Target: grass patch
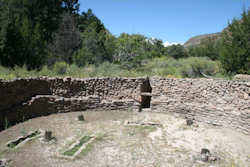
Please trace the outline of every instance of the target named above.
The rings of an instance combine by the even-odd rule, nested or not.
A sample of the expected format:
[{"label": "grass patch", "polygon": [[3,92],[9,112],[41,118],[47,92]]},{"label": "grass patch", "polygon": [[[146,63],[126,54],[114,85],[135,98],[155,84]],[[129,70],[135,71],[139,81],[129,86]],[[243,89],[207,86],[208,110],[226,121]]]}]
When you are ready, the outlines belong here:
[{"label": "grass patch", "polygon": [[127,130],[128,135],[131,136],[140,135],[145,137],[150,133],[157,130],[157,127],[153,126],[143,126],[138,125],[134,126],[130,126]]},{"label": "grass patch", "polygon": [[36,131],[29,134],[29,135],[18,138],[18,139],[7,144],[7,147],[12,149],[16,147],[21,143],[25,141],[27,139],[32,138],[42,133],[40,131]]},{"label": "grass patch", "polygon": [[85,136],[81,138],[78,144],[77,144],[72,148],[64,152],[63,155],[68,156],[72,156],[80,149],[83,144],[88,142],[92,137],[90,136]]},{"label": "grass patch", "polygon": [[99,135],[93,140],[94,141],[86,145],[85,149],[83,149],[79,155],[80,156],[84,156],[88,154],[93,148],[96,143],[103,141],[106,135],[102,134],[100,135]]}]

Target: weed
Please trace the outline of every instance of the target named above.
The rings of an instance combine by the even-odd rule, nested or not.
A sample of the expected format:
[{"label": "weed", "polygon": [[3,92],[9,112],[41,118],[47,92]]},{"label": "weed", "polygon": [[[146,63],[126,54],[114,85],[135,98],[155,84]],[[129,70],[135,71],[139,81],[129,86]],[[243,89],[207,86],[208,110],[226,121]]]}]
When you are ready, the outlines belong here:
[{"label": "weed", "polygon": [[87,155],[93,148],[96,143],[103,141],[106,136],[105,134],[99,134],[92,142],[87,144],[85,148],[85,149],[82,150],[78,157],[81,156]]},{"label": "weed", "polygon": [[90,136],[85,136],[81,138],[78,144],[77,144],[72,148],[71,149],[64,152],[63,155],[69,156],[73,156],[81,147],[84,143],[88,142],[92,137]]},{"label": "weed", "polygon": [[156,130],[157,128],[154,126],[144,126],[136,125],[138,126],[132,126],[127,128],[129,129],[126,129],[128,135],[131,136],[140,135],[144,137],[145,137],[150,133]]},{"label": "weed", "polygon": [[8,143],[8,147],[12,149],[16,147],[18,145],[14,143],[10,143],[9,145]]},{"label": "weed", "polygon": [[19,145],[19,144],[23,142],[27,139],[33,138],[34,137],[42,133],[40,131],[36,131],[28,135],[24,136],[21,137],[16,140],[11,142],[7,144],[7,148],[8,147],[12,149]]}]

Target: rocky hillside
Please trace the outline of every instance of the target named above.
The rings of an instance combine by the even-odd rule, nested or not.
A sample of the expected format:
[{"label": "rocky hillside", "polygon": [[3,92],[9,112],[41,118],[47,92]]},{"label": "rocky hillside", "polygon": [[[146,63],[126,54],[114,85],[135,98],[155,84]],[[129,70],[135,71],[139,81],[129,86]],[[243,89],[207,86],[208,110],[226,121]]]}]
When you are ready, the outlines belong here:
[{"label": "rocky hillside", "polygon": [[219,32],[217,33],[207,34],[196,36],[191,38],[186,42],[184,43],[184,47],[188,47],[198,45],[202,42],[201,41],[208,39],[212,39],[216,40],[220,38],[221,37],[221,33]]}]

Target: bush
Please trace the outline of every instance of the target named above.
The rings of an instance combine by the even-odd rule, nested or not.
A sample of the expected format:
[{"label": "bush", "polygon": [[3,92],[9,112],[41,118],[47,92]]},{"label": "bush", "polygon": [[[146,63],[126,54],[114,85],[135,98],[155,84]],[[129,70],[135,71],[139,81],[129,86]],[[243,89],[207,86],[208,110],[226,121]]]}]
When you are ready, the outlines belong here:
[{"label": "bush", "polygon": [[160,58],[156,58],[149,61],[140,69],[144,73],[148,75],[153,75],[167,77],[169,76],[178,78],[183,77],[193,77],[191,78],[199,77],[203,77],[201,73],[208,75],[214,76],[215,75],[219,72],[219,63],[215,61],[210,60],[209,58],[203,57],[194,57],[178,59],[162,57]]},{"label": "bush", "polygon": [[219,58],[219,54],[221,46],[221,40],[219,35],[218,34],[218,39],[214,39],[210,38],[202,40],[201,43],[201,44],[189,47],[188,49],[188,53],[189,57],[207,57],[211,59],[212,60],[218,60]]},{"label": "bush", "polygon": [[52,77],[56,75],[55,72],[49,69],[48,66],[43,66],[43,68],[39,71],[37,75],[40,76],[48,76]]},{"label": "bush", "polygon": [[15,78],[15,77],[12,73],[11,75],[11,70],[8,68],[1,66],[0,67],[0,79],[10,80],[11,79]]},{"label": "bush", "polygon": [[70,64],[72,65],[68,65],[67,69],[65,74],[68,76],[79,77],[77,78],[81,77],[84,77],[85,75],[83,68],[78,67],[76,64]]},{"label": "bush", "polygon": [[172,75],[170,76],[174,76],[179,77],[176,75],[176,71],[179,66],[179,61],[173,58],[162,57],[160,58],[155,58],[151,60],[146,64],[142,67],[144,73],[146,73],[148,75],[153,75],[166,77]]},{"label": "bush", "polygon": [[187,57],[188,55],[187,50],[181,45],[180,44],[176,45],[169,46],[166,48],[166,52],[169,57],[172,57],[176,59],[183,58]]},{"label": "bush", "polygon": [[60,75],[80,78],[91,77],[125,77],[150,76],[158,76],[174,78],[189,77],[195,78],[196,77],[204,77],[200,74],[203,73],[207,75],[222,77],[222,76],[219,72],[219,63],[208,58],[202,57],[194,57],[179,59],[170,58],[164,57],[149,59],[145,59],[143,66],[138,68],[132,69],[123,69],[122,65],[105,62],[98,66],[92,65],[86,65],[83,67],[79,67],[75,64],[69,65],[64,62],[57,62],[52,68],[52,70],[45,65],[40,71],[29,71],[24,67],[17,67],[12,70],[12,69],[5,68],[0,66],[0,78],[9,80],[19,77],[25,78],[30,77],[47,76],[54,77]]},{"label": "bush", "polygon": [[184,59],[180,59],[180,63],[181,65],[179,69],[178,68],[178,73],[183,77],[195,78],[198,77],[203,77],[202,73],[210,76],[214,76],[219,70],[218,66],[218,62],[212,61],[208,58],[204,57],[189,57],[191,58]]},{"label": "bush", "polygon": [[69,65],[65,62],[56,62],[53,67],[53,71],[57,74],[60,75],[64,75],[66,73],[68,66]]}]

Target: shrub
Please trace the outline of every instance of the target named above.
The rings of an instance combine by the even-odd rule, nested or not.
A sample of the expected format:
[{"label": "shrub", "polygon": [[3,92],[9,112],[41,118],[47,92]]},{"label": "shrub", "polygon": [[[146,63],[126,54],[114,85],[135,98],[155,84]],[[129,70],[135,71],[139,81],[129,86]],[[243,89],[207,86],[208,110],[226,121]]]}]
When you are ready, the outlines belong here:
[{"label": "shrub", "polygon": [[170,58],[166,57],[159,57],[161,58],[146,59],[141,67],[132,69],[125,69],[119,64],[114,64],[107,62],[105,62],[97,66],[93,65],[86,65],[83,67],[79,67],[75,64],[69,65],[64,62],[58,62],[52,67],[51,71],[49,67],[45,66],[39,71],[29,71],[24,67],[17,67],[12,70],[12,69],[5,68],[0,66],[0,78],[10,80],[18,77],[22,77],[22,78],[34,76],[34,77],[41,76],[48,76],[52,77],[60,75],[74,77],[82,78],[87,77],[125,77],[150,76],[158,76],[174,78],[189,77],[195,78],[196,77],[204,77],[200,74],[203,73],[207,75],[222,77],[219,70],[219,63],[208,58],[202,57],[194,57],[179,59]]},{"label": "shrub", "polygon": [[120,66],[116,64],[112,64],[108,62],[105,62],[103,63],[96,68],[96,72],[97,76],[106,76],[104,77],[111,76],[119,76],[119,74],[121,71],[121,70]]},{"label": "shrub", "polygon": [[69,65],[66,71],[66,75],[68,76],[72,76],[77,77],[85,76],[83,69],[83,68],[78,67],[76,64],[73,64]]},{"label": "shrub", "polygon": [[60,75],[64,75],[66,73],[68,66],[69,65],[65,62],[56,62],[53,67],[53,71],[57,74]]},{"label": "shrub", "polygon": [[166,77],[169,75],[176,76],[176,71],[179,66],[179,61],[173,58],[162,57],[160,58],[155,58],[149,61],[148,62],[148,63],[143,66],[143,72],[147,74],[148,75],[154,75]]},{"label": "shrub", "polygon": [[189,77],[191,78],[202,77],[202,74],[210,75],[211,76],[215,75],[218,71],[218,63],[209,59],[210,58],[202,57],[189,57],[191,58],[184,59],[180,59],[180,63],[181,65],[179,69],[178,68],[178,73],[183,77]]},{"label": "shrub", "polygon": [[184,48],[185,47],[179,44],[176,45],[168,46],[166,49],[167,55],[170,57],[172,57],[176,59],[183,58],[187,57],[188,55],[187,50]]},{"label": "shrub", "polygon": [[33,70],[28,71],[30,70],[27,70],[27,68],[25,64],[23,67],[15,66],[14,69],[11,70],[11,75],[12,73],[15,77],[16,78],[25,78],[32,77],[36,76],[36,71],[34,70],[32,71]]},{"label": "shrub", "polygon": [[43,68],[39,71],[37,75],[42,76],[50,76],[51,77],[56,75],[55,72],[49,69],[48,66],[43,66]]}]

